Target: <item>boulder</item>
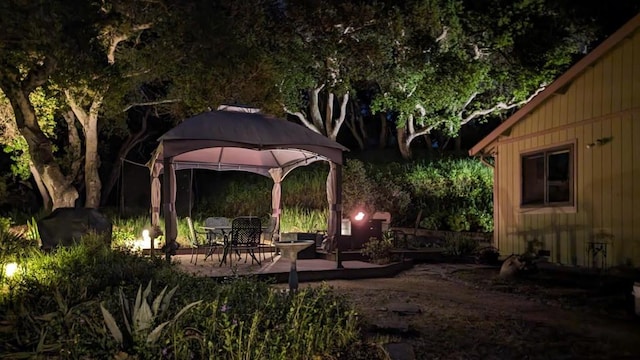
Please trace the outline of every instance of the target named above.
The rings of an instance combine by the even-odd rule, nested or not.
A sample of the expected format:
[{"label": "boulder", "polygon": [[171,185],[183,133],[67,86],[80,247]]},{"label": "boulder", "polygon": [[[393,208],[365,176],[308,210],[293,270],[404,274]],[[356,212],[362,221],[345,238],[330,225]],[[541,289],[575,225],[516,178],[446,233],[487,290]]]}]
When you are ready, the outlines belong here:
[{"label": "boulder", "polygon": [[525,264],[521,261],[517,255],[511,255],[504,261],[501,267],[499,275],[500,278],[512,278],[516,276],[519,272],[525,268]]},{"label": "boulder", "polygon": [[112,233],[112,224],[110,220],[96,209],[86,208],[59,208],[54,210],[51,214],[37,221],[38,229],[43,250],[49,250],[58,246],[70,246],[75,244],[83,236],[91,232],[107,235],[104,237],[109,245],[111,243]]}]

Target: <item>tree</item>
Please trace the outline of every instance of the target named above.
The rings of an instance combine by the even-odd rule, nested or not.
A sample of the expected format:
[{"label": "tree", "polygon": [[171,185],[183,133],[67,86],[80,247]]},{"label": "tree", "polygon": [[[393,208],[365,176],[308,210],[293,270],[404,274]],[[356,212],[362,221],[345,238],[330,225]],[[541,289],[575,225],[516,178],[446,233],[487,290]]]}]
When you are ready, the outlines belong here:
[{"label": "tree", "polygon": [[[76,171],[66,172],[56,160],[53,142],[41,128],[31,97],[34,92],[41,88],[64,100],[58,111],[67,124],[70,150],[67,154],[75,155],[74,164],[81,158],[84,163],[84,180],[86,192],[86,207],[98,207],[100,200],[101,183],[98,170],[100,165],[98,150],[98,119],[107,99],[112,107],[122,103],[125,94],[133,83],[142,81],[144,74],[150,73],[133,50],[142,48],[141,32],[150,28],[152,23],[149,19],[159,19],[157,10],[163,11],[161,3],[150,1],[129,2],[116,0],[99,3],[83,2],[79,4],[57,1],[52,2],[38,1],[28,3],[17,0],[10,0],[0,5],[3,26],[7,31],[0,35],[0,88],[10,102],[17,128],[26,141],[36,181],[39,177],[52,201],[53,208],[73,206],[79,194],[73,183],[77,176]],[[116,65],[117,53],[127,59],[122,66]],[[83,130],[83,137],[77,135],[76,124]],[[84,151],[76,151],[81,145],[84,141]],[[58,89],[57,95],[51,93],[51,89]]]},{"label": "tree", "polygon": [[455,136],[463,125],[496,113],[518,108],[529,101],[572,62],[574,55],[579,54],[590,39],[590,28],[575,19],[566,17],[567,11],[555,2],[541,0],[525,1],[487,0],[483,1],[444,1],[428,3],[420,1],[409,1],[395,7],[390,19],[388,33],[392,35],[393,53],[387,66],[388,73],[380,79],[382,90],[373,102],[373,109],[377,111],[394,111],[397,115],[397,131],[400,150],[405,159],[411,156],[410,144],[416,138],[436,130]]},{"label": "tree", "polygon": [[[380,4],[365,1],[319,1],[310,0],[284,3],[279,12],[280,17],[273,38],[273,54],[279,73],[277,88],[285,112],[293,116],[309,129],[335,140],[347,116],[355,82],[370,79],[376,71],[380,49],[386,45],[381,43],[378,31],[383,14],[384,7]],[[355,119],[359,115],[355,109],[351,114],[354,118],[353,129],[357,129]]]}]

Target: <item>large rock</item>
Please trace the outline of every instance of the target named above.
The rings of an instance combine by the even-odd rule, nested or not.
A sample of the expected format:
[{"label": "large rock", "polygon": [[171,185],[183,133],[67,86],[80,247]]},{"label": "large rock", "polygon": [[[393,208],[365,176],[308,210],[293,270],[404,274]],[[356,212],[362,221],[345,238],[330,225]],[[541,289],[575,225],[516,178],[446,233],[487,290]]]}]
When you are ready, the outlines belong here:
[{"label": "large rock", "polygon": [[106,240],[110,245],[112,234],[112,224],[110,220],[96,209],[84,208],[58,208],[45,218],[40,219],[37,223],[43,250],[48,250],[60,246],[70,246],[76,243],[83,236],[91,232],[105,235]]},{"label": "large rock", "polygon": [[512,278],[519,274],[525,267],[525,264],[521,261],[517,255],[511,255],[504,261],[502,265],[500,270],[499,277],[507,279]]}]

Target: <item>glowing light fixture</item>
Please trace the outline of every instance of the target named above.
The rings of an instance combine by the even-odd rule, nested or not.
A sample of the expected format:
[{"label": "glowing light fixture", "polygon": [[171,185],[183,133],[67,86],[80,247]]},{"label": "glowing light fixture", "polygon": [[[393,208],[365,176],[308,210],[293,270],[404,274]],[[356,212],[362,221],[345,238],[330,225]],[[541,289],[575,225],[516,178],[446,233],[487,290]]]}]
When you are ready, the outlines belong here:
[{"label": "glowing light fixture", "polygon": [[358,221],[362,221],[365,217],[365,213],[361,211],[360,211],[354,216],[354,220]]},{"label": "glowing light fixture", "polygon": [[5,275],[10,278],[14,276],[18,269],[18,264],[14,262],[12,262],[5,265]]},{"label": "glowing light fixture", "polygon": [[149,243],[149,245],[151,240],[150,237],[150,233],[148,229],[144,229],[142,232],[142,236],[145,243]]}]

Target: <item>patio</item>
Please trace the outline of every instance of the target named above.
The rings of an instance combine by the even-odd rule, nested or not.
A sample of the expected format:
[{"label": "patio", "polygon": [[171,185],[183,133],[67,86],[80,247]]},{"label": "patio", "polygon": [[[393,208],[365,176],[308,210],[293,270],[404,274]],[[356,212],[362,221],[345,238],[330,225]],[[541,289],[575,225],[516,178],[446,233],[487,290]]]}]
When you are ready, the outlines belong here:
[{"label": "patio", "polygon": [[[204,254],[198,254],[198,261],[190,262],[191,255],[183,254],[176,255],[172,258],[183,271],[196,275],[217,278],[223,278],[231,276],[255,276],[272,279],[278,282],[287,282],[290,268],[290,263],[288,259],[282,258],[279,254],[272,257],[273,253],[266,253],[260,265],[250,261],[244,262],[244,255],[241,260],[233,262],[232,266],[226,265],[219,266],[218,256],[214,255],[205,261]],[[336,269],[336,261],[321,259],[302,259],[297,261],[297,271],[300,282],[329,280],[334,279],[351,279],[385,277],[395,276],[401,271],[411,268],[413,264],[409,261],[384,265],[379,265],[357,260],[342,261],[343,268]]]}]

